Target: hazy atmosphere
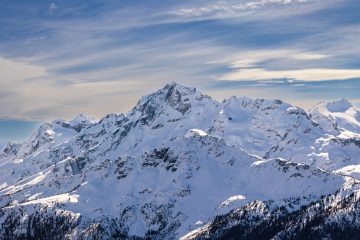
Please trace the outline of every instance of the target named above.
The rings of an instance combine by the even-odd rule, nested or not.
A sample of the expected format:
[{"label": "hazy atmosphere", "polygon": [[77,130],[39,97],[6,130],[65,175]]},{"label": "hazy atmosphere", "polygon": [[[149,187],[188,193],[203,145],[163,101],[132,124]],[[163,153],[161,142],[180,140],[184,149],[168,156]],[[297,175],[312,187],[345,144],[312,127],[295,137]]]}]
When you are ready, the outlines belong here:
[{"label": "hazy atmosphere", "polygon": [[0,142],[6,140],[23,140],[41,122],[59,118],[70,119],[80,113],[99,118],[111,112],[119,113],[128,111],[141,96],[160,88],[170,81],[195,87],[218,100],[234,95],[258,98],[279,98],[301,107],[307,108],[320,101],[346,98],[358,107],[360,102],[360,0],[251,0],[229,1],[133,1],[67,0],[50,2],[41,0],[23,1],[4,0],[0,9],[0,120]]}]

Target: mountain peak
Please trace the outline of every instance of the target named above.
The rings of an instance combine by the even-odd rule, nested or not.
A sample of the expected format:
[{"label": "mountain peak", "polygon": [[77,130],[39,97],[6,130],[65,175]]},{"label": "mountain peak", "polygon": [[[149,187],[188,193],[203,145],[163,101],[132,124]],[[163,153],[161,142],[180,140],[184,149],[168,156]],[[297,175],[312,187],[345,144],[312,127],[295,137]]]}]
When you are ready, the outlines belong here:
[{"label": "mountain peak", "polygon": [[146,118],[145,122],[149,123],[158,115],[165,111],[170,114],[171,111],[175,110],[174,115],[180,114],[183,115],[197,102],[207,97],[196,90],[196,88],[184,86],[174,82],[171,83],[166,85],[161,89],[155,92],[145,96],[141,98],[135,107],[129,112],[128,116],[141,113],[142,116]]},{"label": "mountain peak", "polygon": [[196,88],[183,85],[180,84],[175,82],[171,82],[171,83],[165,85],[162,90],[174,91],[174,90],[178,91],[182,93],[192,93],[196,92]]},{"label": "mountain peak", "polygon": [[326,107],[329,112],[346,112],[348,109],[353,107],[351,103],[346,99],[345,98],[341,98],[341,99],[326,103]]},{"label": "mountain peak", "polygon": [[347,99],[343,98],[337,100],[325,102],[321,102],[317,104],[311,110],[310,108],[310,112],[318,111],[322,113],[328,112],[329,113],[344,113],[351,108],[353,108],[353,106]]},{"label": "mountain peak", "polygon": [[230,106],[232,105],[239,106],[242,108],[267,109],[274,109],[279,108],[286,109],[293,106],[289,104],[278,99],[264,99],[258,98],[254,99],[247,97],[243,97],[233,96],[223,101],[224,104]]},{"label": "mountain peak", "polygon": [[81,124],[90,124],[94,122],[94,120],[93,119],[82,114],[77,115],[76,117],[69,121],[69,124],[73,126]]},{"label": "mountain peak", "polygon": [[334,101],[326,102],[322,102],[318,104],[312,109],[311,108],[310,113],[313,119],[322,125],[322,127],[326,129],[331,132],[335,129],[337,135],[338,130],[340,130],[340,133],[344,133],[352,135],[356,135],[360,133],[360,122],[359,111],[353,107],[353,106],[346,98],[342,98]]}]

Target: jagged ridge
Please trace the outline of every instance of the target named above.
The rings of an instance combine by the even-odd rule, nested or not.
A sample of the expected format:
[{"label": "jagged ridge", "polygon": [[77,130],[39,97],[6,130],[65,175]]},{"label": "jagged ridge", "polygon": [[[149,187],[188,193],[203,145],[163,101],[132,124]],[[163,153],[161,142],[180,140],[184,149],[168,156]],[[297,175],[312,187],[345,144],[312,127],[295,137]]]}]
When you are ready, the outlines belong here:
[{"label": "jagged ridge", "polygon": [[[142,98],[127,114],[110,114],[96,123],[82,115],[69,122],[60,120],[42,125],[27,142],[20,144],[9,144],[0,153],[0,222],[2,226],[0,236],[13,239],[56,238],[106,239],[135,237],[157,239],[173,239],[181,236],[214,218],[245,207],[257,201],[271,203],[270,212],[278,208],[286,207],[289,214],[320,200],[323,195],[344,197],[355,191],[359,172],[357,157],[360,147],[357,130],[344,125],[340,128],[335,124],[325,125],[319,119],[328,117],[319,111],[310,113],[279,100],[250,99],[233,97],[220,103],[192,89],[172,82],[162,89]],[[359,113],[352,107],[347,107],[346,114],[351,110],[352,117]],[[49,224],[61,230],[57,233],[48,228]],[[355,207],[357,199],[349,205]]]}]

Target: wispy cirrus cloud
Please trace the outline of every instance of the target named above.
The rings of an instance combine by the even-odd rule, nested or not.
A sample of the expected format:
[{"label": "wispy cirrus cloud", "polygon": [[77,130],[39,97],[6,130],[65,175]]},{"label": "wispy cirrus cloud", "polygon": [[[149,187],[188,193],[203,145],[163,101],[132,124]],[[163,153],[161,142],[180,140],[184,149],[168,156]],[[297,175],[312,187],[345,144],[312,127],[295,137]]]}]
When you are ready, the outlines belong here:
[{"label": "wispy cirrus cloud", "polygon": [[320,60],[332,57],[327,54],[294,49],[280,48],[282,49],[266,49],[253,51],[249,51],[245,49],[241,50],[236,54],[227,54],[227,58],[218,60],[212,63],[218,63],[227,64],[229,68],[233,69],[240,68],[251,68],[259,66],[265,62],[273,60],[281,60],[285,61],[292,60],[300,62]]},{"label": "wispy cirrus cloud", "polygon": [[[191,17],[195,18],[204,17],[220,18],[233,17],[237,17],[241,16],[245,12],[251,13],[253,11],[264,9],[271,9],[273,10],[279,7],[299,6],[310,3],[319,3],[319,0],[247,0],[245,1],[219,1],[207,3],[193,7],[186,7],[177,9],[170,12],[170,14],[185,17]],[[320,1],[323,6],[327,3],[335,1],[329,0],[327,1]]]},{"label": "wispy cirrus cloud", "polygon": [[2,81],[0,81],[0,86],[9,85],[15,83],[19,81],[24,81],[30,79],[38,78],[43,77],[47,75],[47,72],[45,68],[39,65],[34,64],[27,62],[19,60],[0,57],[0,67],[1,77]]},{"label": "wispy cirrus cloud", "polygon": [[[123,112],[129,109],[139,97],[162,86],[169,81],[175,81],[205,90],[213,86],[211,96],[231,85],[236,95],[267,97],[290,99],[286,92],[296,85],[297,91],[290,96],[301,98],[298,89],[309,91],[310,85],[322,83],[321,94],[312,95],[310,99],[321,98],[331,81],[357,76],[359,54],[355,43],[359,39],[360,33],[356,27],[356,1],[326,0],[290,1],[282,0],[210,1],[169,1],[165,2],[151,1],[104,1],[90,0],[86,3],[64,0],[52,14],[48,13],[50,5],[30,4],[31,11],[24,13],[24,17],[9,20],[4,9],[0,9],[0,24],[4,23],[0,34],[0,50],[4,59],[20,65],[15,72],[23,75],[8,75],[0,80],[2,102],[6,103],[0,110],[0,116],[34,119],[70,118],[80,112],[98,117],[110,112]],[[357,96],[354,81],[346,80],[347,89],[335,88],[339,95]],[[276,80],[285,78],[293,80],[308,79],[303,85]],[[345,16],[338,16],[339,6],[344,8]],[[19,10],[14,13],[20,13],[23,8],[19,6]],[[348,16],[354,16],[349,21]]]},{"label": "wispy cirrus cloud", "polygon": [[[277,79],[287,80],[308,81],[321,81],[342,80],[360,78],[360,69],[322,68],[301,68],[302,64],[305,62],[317,62],[326,59],[330,59],[332,56],[328,54],[304,51],[292,49],[277,49],[273,50],[265,50],[245,52],[238,57],[240,58],[228,63],[228,67],[230,71],[218,77],[218,80],[233,81],[266,81],[270,82]],[[280,66],[276,69],[267,69],[266,66],[268,61],[276,61]],[[286,63],[292,61],[298,64],[300,68],[294,69],[289,68]]]},{"label": "wispy cirrus cloud", "polygon": [[338,80],[342,80],[358,78],[360,79],[360,69],[311,69],[289,70],[278,70],[276,71],[272,70],[268,70],[260,68],[253,68],[249,69],[240,69],[224,75],[218,78],[219,80],[238,81],[264,80],[283,79],[303,81],[321,81]]},{"label": "wispy cirrus cloud", "polygon": [[50,3],[48,9],[50,14],[52,14],[57,8],[57,6],[55,2],[51,2],[53,3]]}]

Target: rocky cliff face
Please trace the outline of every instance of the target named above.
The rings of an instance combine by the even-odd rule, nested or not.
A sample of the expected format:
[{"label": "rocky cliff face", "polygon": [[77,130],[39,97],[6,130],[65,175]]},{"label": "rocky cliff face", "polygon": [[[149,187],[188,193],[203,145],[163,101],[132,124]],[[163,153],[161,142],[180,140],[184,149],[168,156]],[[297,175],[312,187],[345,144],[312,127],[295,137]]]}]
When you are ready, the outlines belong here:
[{"label": "rocky cliff face", "polygon": [[332,103],[319,105],[309,112],[278,100],[251,99],[233,97],[220,103],[190,88],[172,82],[156,92],[144,97],[126,114],[109,114],[98,122],[92,121],[81,115],[69,122],[59,120],[43,124],[28,141],[20,144],[10,143],[1,150],[0,157],[0,239],[129,239],[176,239],[182,237],[186,239],[220,238],[263,239],[271,238],[280,239],[304,238],[309,232],[312,236],[337,238],[336,232],[348,232],[349,239],[353,231],[358,231],[358,216],[360,164],[359,158],[360,148],[358,111],[344,100]]}]

